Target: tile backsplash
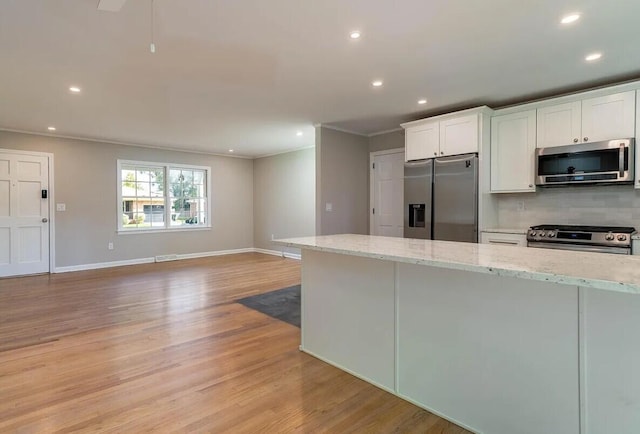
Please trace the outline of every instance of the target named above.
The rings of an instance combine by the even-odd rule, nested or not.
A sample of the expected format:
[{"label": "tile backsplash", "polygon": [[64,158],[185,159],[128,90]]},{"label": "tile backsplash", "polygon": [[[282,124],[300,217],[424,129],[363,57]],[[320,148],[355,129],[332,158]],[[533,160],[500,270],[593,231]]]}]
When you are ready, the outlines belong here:
[{"label": "tile backsplash", "polygon": [[545,188],[538,188],[536,193],[518,194],[498,194],[498,214],[499,228],[527,228],[532,225],[543,224],[605,225],[622,226],[632,226],[640,231],[640,190],[635,190],[631,185],[614,185],[610,186],[580,186]]}]

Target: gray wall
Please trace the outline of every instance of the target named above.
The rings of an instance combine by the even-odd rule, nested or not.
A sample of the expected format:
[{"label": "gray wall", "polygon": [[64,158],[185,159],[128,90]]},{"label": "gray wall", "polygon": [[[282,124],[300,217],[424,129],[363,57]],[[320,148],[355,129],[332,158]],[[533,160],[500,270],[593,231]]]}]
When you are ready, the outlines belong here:
[{"label": "gray wall", "polygon": [[[270,237],[281,238],[311,236],[315,235],[315,149],[311,148],[253,160],[254,162],[254,246],[258,248],[281,251],[282,247],[273,245]],[[298,249],[283,248],[291,253],[299,253]]]},{"label": "gray wall", "polygon": [[640,229],[640,190],[636,190],[629,184],[619,186],[582,186],[550,188],[538,188],[537,193],[523,194],[495,194],[498,198],[498,216],[500,228],[527,228],[532,225],[543,224],[570,224],[630,226]]},{"label": "gray wall", "polygon": [[[56,266],[61,267],[150,257],[162,254],[180,254],[206,252],[253,247],[253,160],[154,149],[97,142],[57,138],[0,131],[0,148],[54,153],[54,197],[56,203],[66,203],[66,212],[55,212],[55,247]],[[117,217],[116,163],[118,159],[191,164],[211,167],[212,230],[117,235]],[[114,250],[107,250],[108,241],[114,243]]]},{"label": "gray wall", "polygon": [[[316,127],[316,234],[323,235],[345,233],[368,234],[369,228],[368,204],[369,178],[368,164],[369,158],[369,145],[367,137],[337,131],[324,127]],[[332,203],[332,211],[326,211],[326,203]]]},{"label": "gray wall", "polygon": [[369,152],[373,152],[393,149],[402,148],[404,149],[405,145],[405,138],[404,129],[400,129],[402,130],[393,131],[386,133],[374,135],[369,137]]}]

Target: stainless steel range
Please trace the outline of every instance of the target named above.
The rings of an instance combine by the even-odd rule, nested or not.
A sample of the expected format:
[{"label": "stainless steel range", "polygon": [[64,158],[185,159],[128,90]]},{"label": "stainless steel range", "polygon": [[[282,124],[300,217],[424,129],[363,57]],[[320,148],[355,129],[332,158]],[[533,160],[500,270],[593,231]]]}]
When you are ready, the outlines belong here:
[{"label": "stainless steel range", "polygon": [[631,255],[631,236],[636,230],[632,227],[594,226],[560,225],[539,225],[530,227],[527,233],[527,242],[528,247],[557,249],[620,254]]}]

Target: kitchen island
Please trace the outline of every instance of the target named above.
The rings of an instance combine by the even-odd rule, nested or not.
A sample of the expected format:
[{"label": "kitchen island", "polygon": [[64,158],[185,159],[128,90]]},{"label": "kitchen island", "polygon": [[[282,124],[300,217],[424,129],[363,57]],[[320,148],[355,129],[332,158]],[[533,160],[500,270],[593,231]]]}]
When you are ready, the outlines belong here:
[{"label": "kitchen island", "polygon": [[278,244],[302,249],[302,350],[477,433],[640,433],[640,352],[640,257],[358,235],[333,235],[282,240]]}]

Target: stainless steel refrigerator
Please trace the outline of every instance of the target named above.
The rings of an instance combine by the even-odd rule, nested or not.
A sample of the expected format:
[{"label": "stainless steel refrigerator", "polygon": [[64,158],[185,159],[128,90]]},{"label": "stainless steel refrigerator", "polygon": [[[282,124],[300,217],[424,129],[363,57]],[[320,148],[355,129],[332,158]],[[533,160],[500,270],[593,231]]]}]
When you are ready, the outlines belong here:
[{"label": "stainless steel refrigerator", "polygon": [[439,240],[474,242],[478,242],[478,205],[478,154],[461,155],[409,162],[405,163],[404,180],[404,237]]}]

